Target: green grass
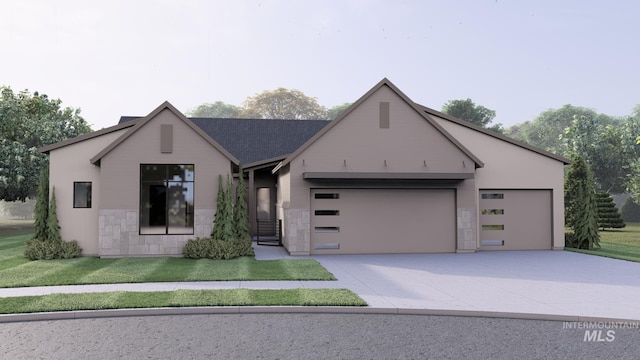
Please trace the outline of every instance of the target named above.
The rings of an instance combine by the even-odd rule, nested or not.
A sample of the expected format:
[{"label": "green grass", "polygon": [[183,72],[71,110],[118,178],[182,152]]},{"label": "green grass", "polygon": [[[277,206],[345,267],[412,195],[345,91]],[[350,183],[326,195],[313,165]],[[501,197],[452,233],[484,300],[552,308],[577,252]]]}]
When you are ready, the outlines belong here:
[{"label": "green grass", "polygon": [[41,296],[33,296],[0,298],[0,314],[27,313],[61,311],[144,308],[210,306],[367,306],[365,302],[352,291],[345,289],[317,289],[300,288],[296,289],[274,290],[231,289],[227,290],[183,290],[159,292],[119,292],[68,294],[53,294]]},{"label": "green grass", "polygon": [[640,223],[628,223],[625,228],[612,230],[600,231],[600,241],[601,249],[593,250],[586,250],[565,248],[566,250],[581,253],[631,261],[640,262]]},{"label": "green grass", "polygon": [[241,280],[246,281],[269,280],[335,280],[334,276],[313,259],[299,259],[257,260],[247,257],[228,260],[193,259],[164,257],[156,258],[134,258],[102,259],[94,257],[84,257],[72,259],[30,261],[23,257],[24,241],[30,238],[33,234],[0,236],[0,288],[19,287],[91,284],[155,282],[211,281],[228,281]]}]

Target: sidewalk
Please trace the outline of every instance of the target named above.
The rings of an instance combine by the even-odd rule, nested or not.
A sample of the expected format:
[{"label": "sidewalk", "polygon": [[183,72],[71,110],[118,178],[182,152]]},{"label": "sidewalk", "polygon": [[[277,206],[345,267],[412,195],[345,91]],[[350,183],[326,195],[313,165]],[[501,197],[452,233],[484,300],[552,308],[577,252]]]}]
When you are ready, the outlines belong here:
[{"label": "sidewalk", "polygon": [[[116,291],[169,291],[179,289],[219,289],[242,288],[258,289],[317,288],[346,288],[355,292],[370,305],[366,309],[371,312],[445,314],[548,319],[607,319],[640,320],[640,263],[636,263],[562,251],[522,251],[502,252],[496,251],[467,254],[348,255],[332,255],[312,256],[336,277],[338,281],[243,281],[121,284],[40,287],[0,289],[0,297],[70,293]],[[256,246],[256,259],[273,259],[290,257],[282,247]],[[322,308],[306,308],[301,311],[323,311]]]}]

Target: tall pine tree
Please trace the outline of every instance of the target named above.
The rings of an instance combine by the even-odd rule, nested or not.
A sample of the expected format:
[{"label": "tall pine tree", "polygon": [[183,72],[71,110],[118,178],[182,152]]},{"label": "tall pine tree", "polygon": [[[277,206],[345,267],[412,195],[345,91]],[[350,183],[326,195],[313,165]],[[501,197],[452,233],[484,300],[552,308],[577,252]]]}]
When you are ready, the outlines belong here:
[{"label": "tall pine tree", "polygon": [[572,160],[572,165],[565,178],[565,225],[573,230],[573,246],[583,249],[592,249],[600,247],[599,242],[597,209],[597,205],[593,179],[587,163],[581,156],[575,155]]},{"label": "tall pine tree", "polygon": [[218,180],[218,190],[216,200],[216,211],[214,219],[214,224],[211,236],[214,239],[220,239],[220,232],[222,220],[222,211],[224,200],[224,193],[222,175],[219,175]]},{"label": "tall pine tree", "polygon": [[34,238],[44,242],[47,237],[47,222],[49,210],[49,179],[48,166],[45,166],[41,172],[39,182],[37,193],[37,198],[34,211],[35,221],[35,234]]},{"label": "tall pine tree", "polygon": [[247,202],[247,192],[245,186],[243,175],[243,169],[240,164],[239,173],[239,178],[236,190],[236,198],[234,210],[234,221],[235,237],[238,242],[241,249],[241,254],[247,256],[254,255],[251,241],[252,241],[249,229],[248,211]]},{"label": "tall pine tree", "polygon": [[221,227],[220,232],[220,236],[219,240],[225,240],[227,241],[235,239],[235,233],[233,221],[233,188],[230,176],[231,175],[227,174],[226,187],[224,193],[223,210]]},{"label": "tall pine tree", "polygon": [[51,242],[60,243],[62,242],[59,224],[57,216],[57,209],[55,193],[55,185],[51,192],[51,198],[50,202],[49,213],[47,221],[47,241]]}]

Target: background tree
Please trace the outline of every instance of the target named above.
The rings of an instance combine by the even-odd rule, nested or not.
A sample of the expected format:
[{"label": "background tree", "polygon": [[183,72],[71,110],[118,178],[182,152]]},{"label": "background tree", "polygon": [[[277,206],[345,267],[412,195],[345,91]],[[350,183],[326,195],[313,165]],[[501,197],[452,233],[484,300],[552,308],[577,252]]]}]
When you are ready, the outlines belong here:
[{"label": "background tree", "polygon": [[468,98],[463,100],[449,100],[442,108],[442,112],[449,115],[469,122],[482,127],[489,128],[495,131],[502,132],[502,124],[496,124],[490,127],[488,126],[496,116],[496,112],[480,105],[476,105],[471,99]]},{"label": "background tree", "polygon": [[35,222],[35,234],[34,238],[43,241],[47,239],[47,223],[49,208],[49,177],[48,166],[44,166],[41,172],[39,182],[34,212]]},{"label": "background tree", "polygon": [[327,110],[323,106],[319,105],[316,98],[306,96],[302,91],[279,88],[272,91],[266,91],[247,98],[243,103],[242,117],[253,118],[276,119],[296,119],[300,120],[315,119],[327,119]]},{"label": "background tree", "polygon": [[573,232],[572,241],[567,245],[582,249],[590,249],[599,248],[598,220],[597,211],[597,206],[593,179],[586,161],[581,156],[575,155],[572,159],[572,164],[565,178],[565,226],[569,227]]},{"label": "background tree", "polygon": [[190,117],[215,118],[239,118],[242,111],[240,107],[222,102],[223,101],[217,101],[214,103],[208,103],[202,104],[187,113]]},{"label": "background tree", "polygon": [[576,154],[582,156],[590,166],[594,178],[596,189],[600,191],[618,193],[624,192],[636,150],[632,139],[625,139],[626,133],[623,126],[602,125],[595,117],[576,116],[572,122],[561,137],[566,149],[561,153],[568,157]]},{"label": "background tree", "polygon": [[598,225],[600,229],[604,230],[610,228],[624,228],[626,225],[623,220],[619,211],[614,202],[613,198],[610,193],[604,192],[597,192],[596,195],[597,208],[598,220]]},{"label": "background tree", "polygon": [[621,209],[621,214],[625,222],[640,222],[640,205],[634,202],[633,198],[629,197],[624,203]]},{"label": "background tree", "polygon": [[590,119],[601,126],[620,124],[620,120],[604,114],[599,114],[591,109],[567,104],[558,109],[550,109],[543,112],[521,129],[524,136],[520,139],[530,144],[557,154],[563,154],[565,149],[565,144],[561,137],[565,132],[565,130],[571,126],[574,119],[579,118]]},{"label": "background tree", "polygon": [[0,199],[8,201],[22,200],[35,196],[39,176],[42,169],[48,161],[46,155],[40,153],[37,148],[83,134],[91,132],[91,128],[80,115],[80,109],[62,108],[60,99],[51,100],[45,95],[41,95],[36,92],[32,94],[25,90],[15,94],[9,87],[0,87],[0,154]]},{"label": "background tree", "polygon": [[337,105],[331,108],[327,111],[327,118],[328,120],[332,120],[336,118],[343,112],[352,105],[351,104],[347,102],[340,105]]}]

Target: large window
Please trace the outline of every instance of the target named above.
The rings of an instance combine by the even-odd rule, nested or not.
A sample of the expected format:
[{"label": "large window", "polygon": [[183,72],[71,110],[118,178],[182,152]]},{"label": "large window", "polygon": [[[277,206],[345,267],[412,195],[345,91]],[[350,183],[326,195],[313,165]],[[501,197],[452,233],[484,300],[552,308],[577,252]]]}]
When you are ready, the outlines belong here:
[{"label": "large window", "polygon": [[74,182],[74,189],[73,208],[91,208],[92,186],[92,182]]},{"label": "large window", "polygon": [[194,234],[194,165],[179,165],[141,164],[140,169],[140,234]]}]

